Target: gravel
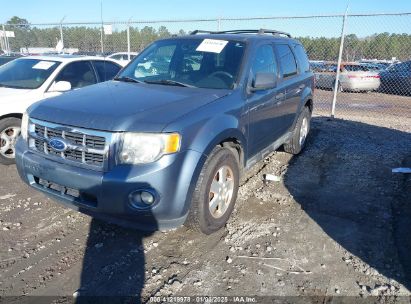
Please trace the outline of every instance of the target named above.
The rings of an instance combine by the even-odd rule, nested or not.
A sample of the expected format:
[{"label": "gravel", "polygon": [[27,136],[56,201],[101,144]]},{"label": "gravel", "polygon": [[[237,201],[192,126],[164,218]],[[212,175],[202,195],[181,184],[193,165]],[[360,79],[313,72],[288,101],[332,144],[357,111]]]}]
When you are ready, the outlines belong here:
[{"label": "gravel", "polygon": [[[142,233],[95,220],[69,209],[63,207],[21,183],[14,166],[1,167],[0,200],[0,225],[2,232],[0,251],[0,296],[11,295],[130,295],[146,299],[155,295],[228,295],[325,296],[411,296],[411,258],[409,254],[410,214],[411,181],[403,175],[390,173],[392,168],[403,166],[411,154],[411,118],[390,116],[372,117],[351,114],[334,120],[319,116],[313,117],[311,133],[305,151],[297,157],[278,151],[253,168],[241,185],[235,209],[225,228],[212,235],[200,235],[183,227],[168,232]],[[265,183],[262,177],[267,174],[280,177],[279,181]]]}]

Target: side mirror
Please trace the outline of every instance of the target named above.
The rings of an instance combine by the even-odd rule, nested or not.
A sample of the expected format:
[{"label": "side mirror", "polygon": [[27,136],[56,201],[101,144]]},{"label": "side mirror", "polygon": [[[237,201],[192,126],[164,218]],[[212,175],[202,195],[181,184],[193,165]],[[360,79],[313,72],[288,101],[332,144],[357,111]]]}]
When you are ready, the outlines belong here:
[{"label": "side mirror", "polygon": [[51,86],[48,91],[51,92],[63,92],[71,90],[71,83],[67,81],[57,81],[59,82],[54,82]]},{"label": "side mirror", "polygon": [[255,79],[252,85],[251,90],[252,91],[266,90],[274,88],[276,85],[276,77],[274,73],[268,73],[263,72],[259,73],[256,73]]}]

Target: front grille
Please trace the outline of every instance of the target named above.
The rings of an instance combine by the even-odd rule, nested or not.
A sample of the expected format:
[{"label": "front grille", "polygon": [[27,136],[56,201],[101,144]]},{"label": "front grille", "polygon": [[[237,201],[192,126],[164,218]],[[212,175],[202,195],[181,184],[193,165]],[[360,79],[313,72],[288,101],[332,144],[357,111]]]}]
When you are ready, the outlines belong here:
[{"label": "front grille", "polygon": [[[32,125],[30,135],[31,148],[46,155],[81,164],[94,168],[100,169],[104,169],[108,158],[109,142],[110,136],[104,133],[90,130],[74,129],[69,127],[61,126],[39,121],[35,121]],[[63,152],[55,151],[49,144],[49,140],[53,138],[59,138],[64,140],[68,145],[67,149]]]}]

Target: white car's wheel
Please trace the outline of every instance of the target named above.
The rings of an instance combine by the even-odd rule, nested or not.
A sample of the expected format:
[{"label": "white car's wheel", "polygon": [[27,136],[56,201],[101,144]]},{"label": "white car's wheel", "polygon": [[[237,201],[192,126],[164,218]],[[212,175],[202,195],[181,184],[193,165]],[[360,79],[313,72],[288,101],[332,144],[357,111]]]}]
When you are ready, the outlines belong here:
[{"label": "white car's wheel", "polygon": [[11,117],[1,120],[0,121],[0,164],[6,165],[10,165],[15,163],[15,144],[19,135],[21,131],[21,120],[17,118]]}]

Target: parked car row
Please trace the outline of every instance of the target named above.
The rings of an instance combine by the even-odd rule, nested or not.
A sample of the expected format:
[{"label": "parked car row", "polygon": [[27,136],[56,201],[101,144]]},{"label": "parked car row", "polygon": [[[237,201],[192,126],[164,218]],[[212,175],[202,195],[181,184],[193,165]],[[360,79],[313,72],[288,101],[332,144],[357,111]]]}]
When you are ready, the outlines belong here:
[{"label": "parked car row", "polygon": [[[114,61],[123,66],[127,65],[131,60],[135,58],[138,53],[136,52],[130,52],[103,53],[87,51],[79,51],[69,55],[87,56],[90,57],[103,57]],[[48,52],[46,53],[18,53],[0,54],[0,66],[10,61],[23,56],[51,56],[68,55],[66,54],[61,54],[57,52]]]},{"label": "parked car row", "polygon": [[[298,155],[303,149],[310,130],[310,122],[313,109],[314,79],[304,47],[287,33],[261,29],[220,32],[196,31],[186,36],[168,38],[154,42],[118,73],[112,81],[91,85],[112,78],[121,67],[107,59],[92,57],[30,57],[18,59],[0,67],[0,85],[8,101],[1,100],[5,113],[0,114],[3,119],[2,143],[3,163],[10,163],[14,155],[19,174],[23,181],[35,189],[73,208],[90,215],[123,225],[149,229],[170,229],[184,224],[209,235],[224,226],[234,208],[240,180],[244,173],[280,146],[287,152]],[[46,97],[46,99],[31,105],[21,118],[21,113],[34,101]],[[76,89],[59,96],[53,96],[70,89]]]},{"label": "parked car row", "polygon": [[[340,91],[356,91],[362,92],[377,91],[401,95],[407,95],[411,94],[411,60],[405,62],[390,64],[385,62],[381,63],[377,62],[345,62],[341,63],[339,81],[336,88]],[[337,63],[317,62],[311,62],[311,69],[315,72],[316,87],[322,89],[334,89],[336,82]]]},{"label": "parked car row", "polygon": [[22,56],[23,55],[21,55],[17,53],[14,53],[10,54],[4,54],[0,55],[0,66],[1,66],[7,63],[8,62],[9,62]]}]

